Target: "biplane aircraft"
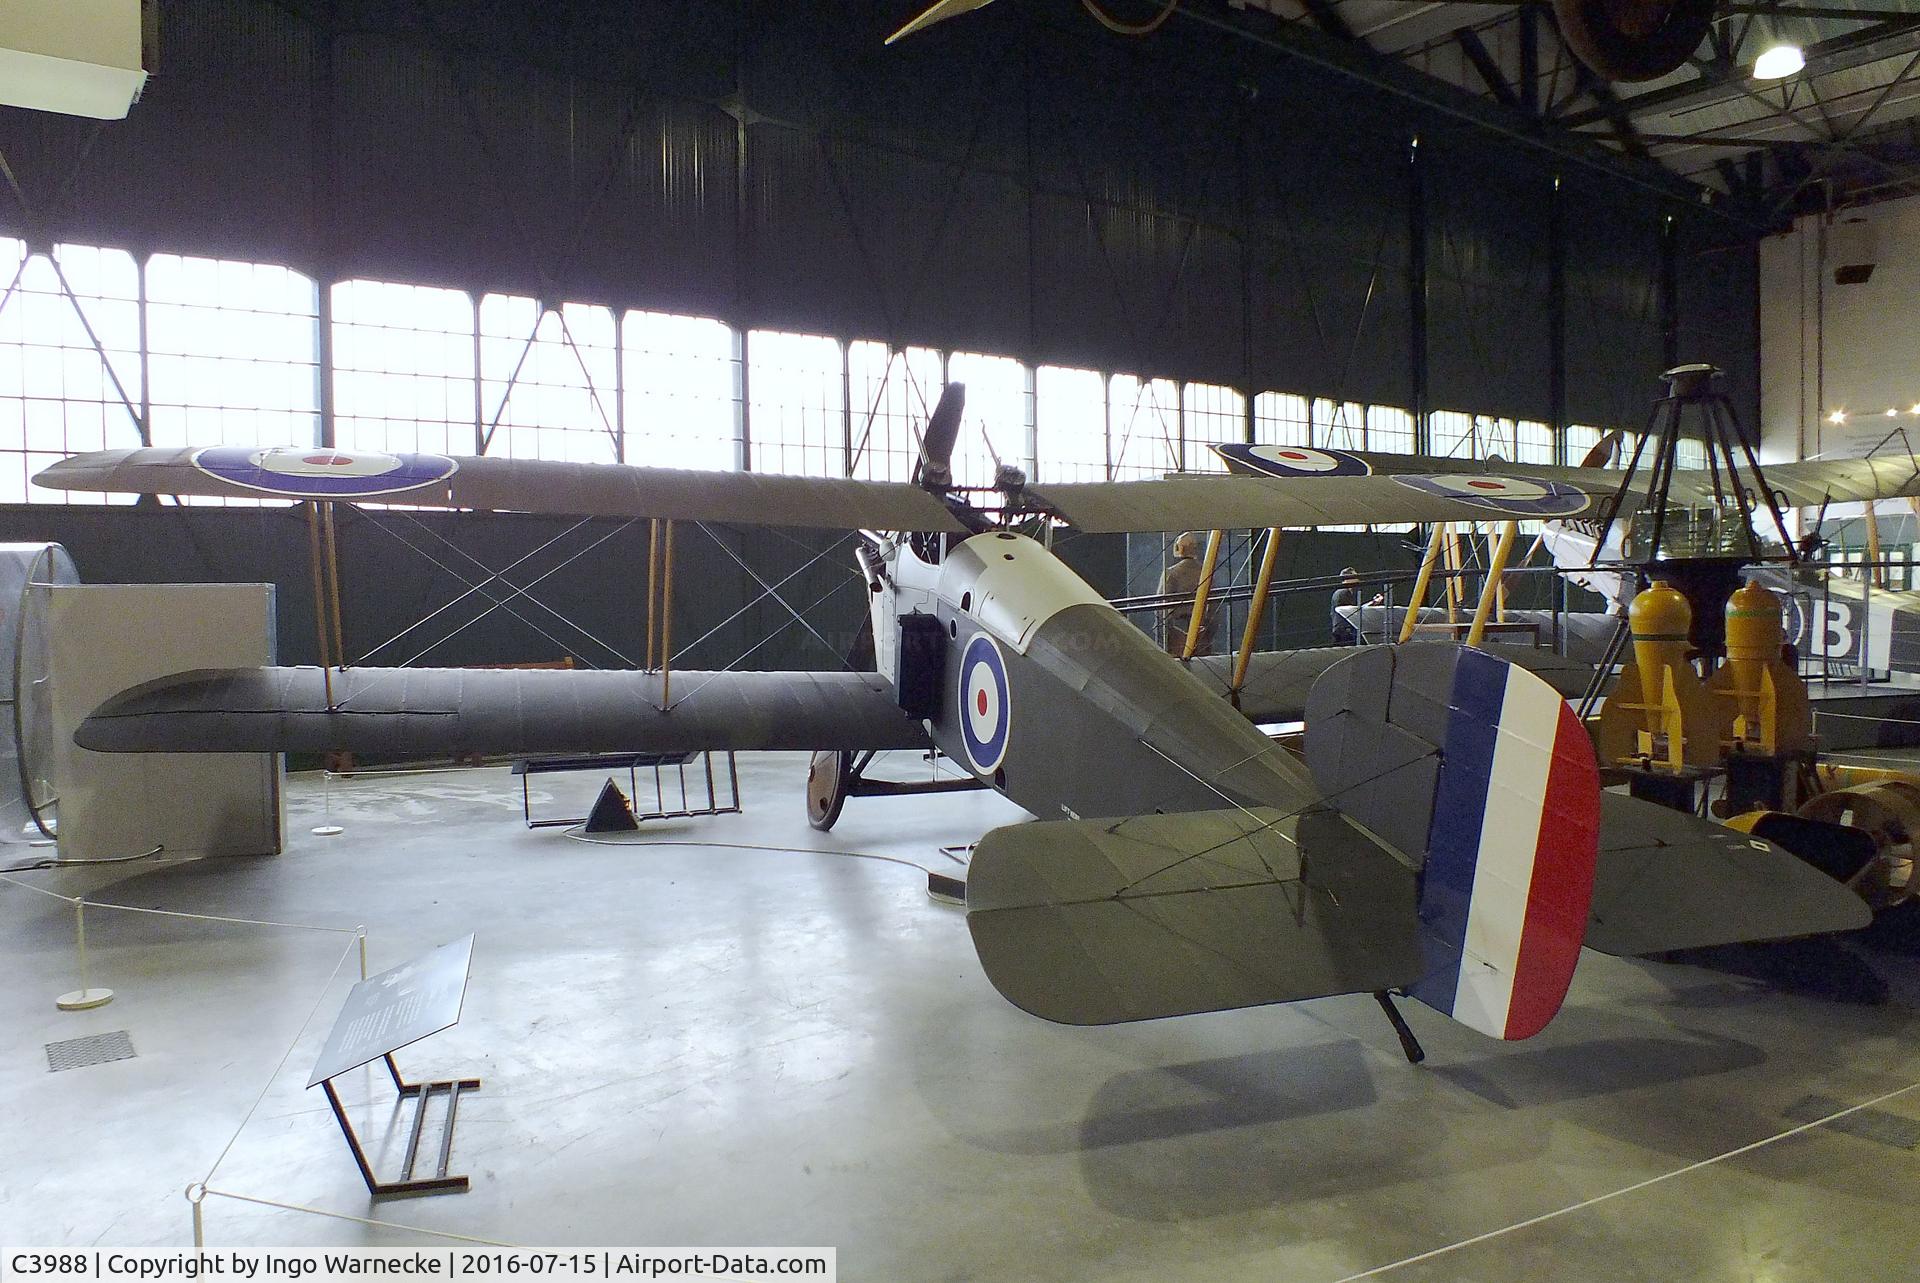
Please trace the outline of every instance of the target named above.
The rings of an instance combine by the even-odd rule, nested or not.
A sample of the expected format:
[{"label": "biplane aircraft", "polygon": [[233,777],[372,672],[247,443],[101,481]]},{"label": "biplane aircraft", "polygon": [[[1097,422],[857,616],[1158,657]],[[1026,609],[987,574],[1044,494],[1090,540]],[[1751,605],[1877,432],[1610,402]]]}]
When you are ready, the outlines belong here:
[{"label": "biplane aircraft", "polygon": [[[1878,589],[1862,578],[1797,567],[1761,565],[1747,569],[1747,577],[1773,591],[1783,603],[1785,636],[1806,660],[1882,671],[1920,673],[1920,591]],[[1581,466],[1573,467],[1267,445],[1222,445],[1214,448],[1232,473],[1288,479],[1345,475],[1402,474],[1420,468],[1459,480],[1491,473],[1535,482],[1572,484],[1593,492],[1612,491],[1620,473],[1603,465],[1608,445],[1604,440]],[[1605,599],[1606,611],[1562,613],[1558,621],[1566,656],[1592,664],[1601,660],[1638,582],[1618,569],[1630,551],[1628,527],[1618,522],[1604,532],[1584,514],[1545,520],[1539,542],[1563,576]],[[1920,459],[1905,454],[1873,459],[1815,461],[1769,465],[1764,473],[1782,507],[1823,512],[1831,505],[1920,493]],[[1382,605],[1350,608],[1363,637],[1386,638],[1399,635],[1405,612]],[[1674,473],[1674,498],[1705,504],[1712,493],[1712,477],[1703,471]],[[1554,623],[1547,612],[1515,612],[1513,619],[1534,624],[1543,637]],[[1423,606],[1419,624],[1440,626],[1449,620],[1445,609]]]},{"label": "biplane aircraft", "polygon": [[[993,490],[961,490],[949,478],[963,389],[950,385],[928,424],[912,483],[304,449],[135,449],[76,456],[41,472],[35,483],[57,489],[381,503],[842,529],[861,532],[856,560],[870,592],[876,672],[671,672],[617,671],[258,668],[185,672],[120,693],[83,722],[76,741],[97,751],[347,751],[386,754],[935,749],[1039,819],[991,830],[976,845],[966,879],[967,925],[987,977],[1016,1006],[1059,1023],[1112,1023],[1353,993],[1378,996],[1412,1057],[1418,1050],[1388,995],[1405,994],[1495,1039],[1529,1037],[1560,1009],[1582,944],[1623,955],[1857,928],[1869,919],[1858,897],[1772,844],[1600,788],[1592,747],[1560,690],[1492,652],[1445,643],[1257,656],[1270,683],[1246,682],[1238,708],[1221,697],[1217,671],[1173,659],[1021,527],[1057,522],[1091,533],[1582,514],[1599,493],[1586,481],[1409,473],[1296,478],[1217,476],[1038,486],[1005,468]],[[1303,758],[1259,732],[1264,689],[1306,712]]]}]

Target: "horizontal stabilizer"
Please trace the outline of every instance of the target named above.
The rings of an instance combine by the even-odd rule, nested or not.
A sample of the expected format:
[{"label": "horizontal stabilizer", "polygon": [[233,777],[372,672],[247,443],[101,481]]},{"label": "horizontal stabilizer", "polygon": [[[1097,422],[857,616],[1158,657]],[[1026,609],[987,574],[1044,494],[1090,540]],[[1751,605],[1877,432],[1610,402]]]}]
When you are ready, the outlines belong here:
[{"label": "horizontal stabilizer", "polygon": [[1602,838],[1586,944],[1604,953],[1630,956],[1748,941],[1776,939],[1857,929],[1869,924],[1871,911],[1860,897],[1830,877],[1773,844],[1646,801],[1611,793],[1601,795]]},{"label": "horizontal stabilizer", "polygon": [[162,678],[122,692],[94,711],[74,735],[80,747],[102,752],[353,752],[367,755],[443,757],[448,755],[732,750],[901,749],[927,746],[925,730],[899,709],[888,681],[876,674],[847,672],[673,672],[671,709],[660,709],[663,683],[660,673],[594,670],[356,668],[331,671],[333,706],[329,707],[320,668],[288,667],[193,671]]},{"label": "horizontal stabilizer", "polygon": [[1015,1005],[1043,1018],[1067,1024],[1106,1024],[1405,986],[1420,978],[1423,968],[1414,873],[1332,811],[1319,809],[1296,815],[1265,809],[1194,812],[1116,820],[1038,822],[995,829],[976,846],[967,881],[968,924],[983,967],[994,986]]}]

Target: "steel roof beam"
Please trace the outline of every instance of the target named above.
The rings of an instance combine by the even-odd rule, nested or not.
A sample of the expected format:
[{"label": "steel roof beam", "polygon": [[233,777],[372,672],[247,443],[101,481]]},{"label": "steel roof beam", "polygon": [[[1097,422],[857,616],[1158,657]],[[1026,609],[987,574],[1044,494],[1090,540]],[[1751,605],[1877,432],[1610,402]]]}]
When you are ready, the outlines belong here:
[{"label": "steel roof beam", "polygon": [[1415,106],[1632,185],[1696,205],[1703,188],[1647,160],[1618,154],[1594,139],[1553,122],[1543,122],[1375,52],[1358,43],[1338,40],[1304,23],[1290,21],[1267,10],[1233,9],[1226,4],[1183,3],[1176,12],[1180,16],[1312,64],[1340,77],[1403,100]]},{"label": "steel roof beam", "polygon": [[[1847,69],[1920,47],[1920,15],[1906,15],[1898,20],[1883,22],[1822,41],[1804,49],[1808,70],[1802,74],[1809,77]],[[1731,93],[1742,93],[1742,70],[1736,65],[1695,63],[1701,73],[1690,80],[1619,99],[1620,106],[1631,116],[1659,109],[1668,111]],[[1611,113],[1602,107],[1561,116],[1560,123],[1573,129],[1611,119]],[[1899,48],[1881,47],[1892,43],[1898,41]]]},{"label": "steel roof beam", "polygon": [[1454,39],[1489,91],[1503,106],[1518,110],[1523,108],[1520,96],[1508,82],[1501,69],[1478,34],[1471,27],[1462,27],[1453,32]]}]

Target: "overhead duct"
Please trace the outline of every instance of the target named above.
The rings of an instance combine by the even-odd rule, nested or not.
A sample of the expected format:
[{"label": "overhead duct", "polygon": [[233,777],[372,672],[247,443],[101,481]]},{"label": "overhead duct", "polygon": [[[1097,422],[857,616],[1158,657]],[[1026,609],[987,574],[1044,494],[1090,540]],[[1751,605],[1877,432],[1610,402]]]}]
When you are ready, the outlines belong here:
[{"label": "overhead duct", "polygon": [[0,104],[100,119],[123,119],[144,87],[142,0],[0,0]]}]

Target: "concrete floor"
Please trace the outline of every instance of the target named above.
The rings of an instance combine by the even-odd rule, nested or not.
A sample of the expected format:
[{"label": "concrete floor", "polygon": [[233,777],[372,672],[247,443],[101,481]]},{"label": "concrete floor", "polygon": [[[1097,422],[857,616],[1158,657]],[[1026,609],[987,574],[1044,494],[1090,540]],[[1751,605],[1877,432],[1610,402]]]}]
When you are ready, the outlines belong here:
[{"label": "concrete floor", "polygon": [[[220,1160],[214,1187],[235,1194],[522,1244],[836,1245],[844,1279],[1340,1279],[1619,1191],[1920,1080],[1920,962],[1896,947],[1845,946],[1888,982],[1891,998],[1867,1004],[1751,979],[1751,957],[1708,968],[1585,956],[1566,1010],[1534,1041],[1499,1045],[1407,1003],[1430,1059],[1410,1067],[1371,999],[1361,996],[1101,1030],[1051,1027],[998,999],[974,962],[960,910],[929,901],[917,870],[815,851],[880,852],[921,864],[1018,812],[986,794],[853,801],[833,835],[814,834],[802,820],[799,756],[742,758],[746,815],[647,825],[643,839],[771,844],[777,851],[591,844],[520,826],[518,782],[501,769],[331,783],[327,811],[346,833],[321,839],[322,781],[292,780],[286,856],[23,875],[35,884],[140,906],[368,929],[375,970],[473,930],[479,936],[463,1023],[400,1056],[413,1076],[478,1073],[487,1085],[462,1106],[454,1160],[475,1182],[468,1194],[370,1204],[308,1071],[357,964],[347,935],[92,912],[95,978],[119,994],[104,1010],[68,1015],[52,1003],[73,981],[71,913],[58,902],[0,883],[0,1242],[126,1245],[191,1241],[183,1188]],[[1896,1132],[1920,1133],[1920,1090],[1853,1118],[1387,1274],[1395,1280],[1911,1280],[1920,1269],[1910,1221],[1920,1197],[1920,1155]],[[413,1244],[417,1235],[215,1198],[206,1203],[208,1241],[222,1245]],[[124,1028],[137,1059],[50,1074],[43,1043]],[[347,1081],[362,1126],[386,1135],[394,1122],[386,1081],[360,1070]]]}]

